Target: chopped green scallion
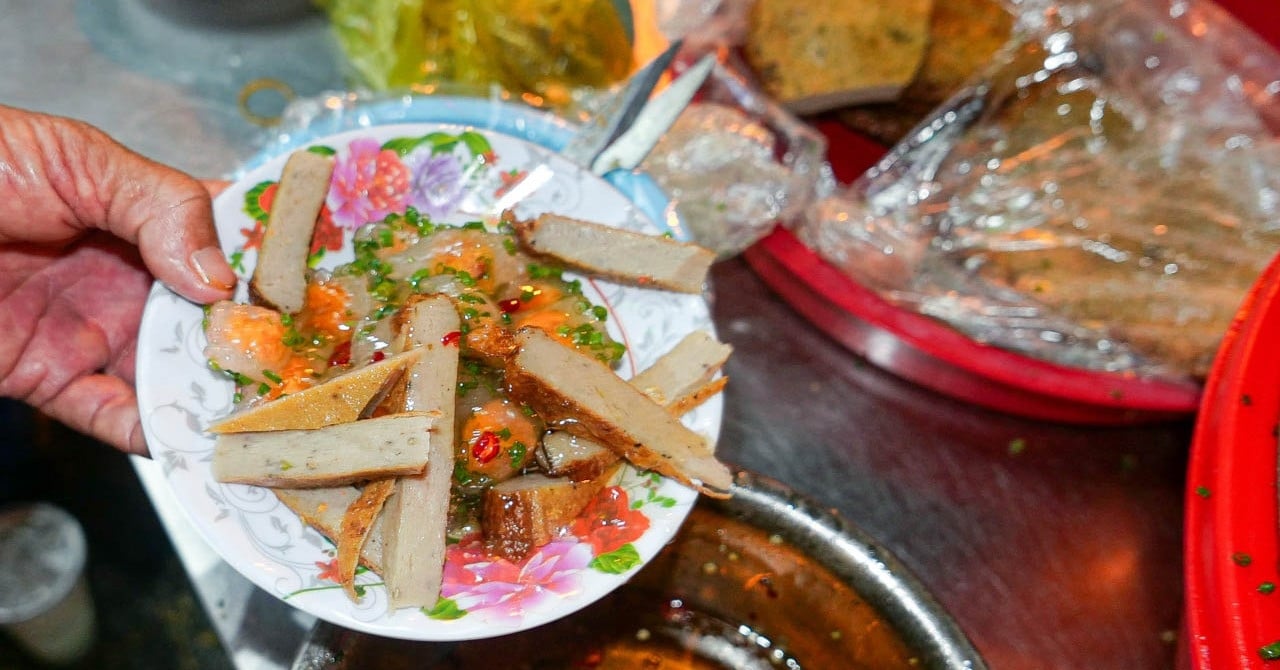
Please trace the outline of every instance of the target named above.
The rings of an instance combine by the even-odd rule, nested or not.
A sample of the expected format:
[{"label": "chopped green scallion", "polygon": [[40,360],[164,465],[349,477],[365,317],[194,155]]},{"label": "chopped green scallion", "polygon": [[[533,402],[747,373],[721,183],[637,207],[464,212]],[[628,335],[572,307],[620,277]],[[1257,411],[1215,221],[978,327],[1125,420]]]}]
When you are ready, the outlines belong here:
[{"label": "chopped green scallion", "polygon": [[515,441],[508,450],[512,465],[516,467],[520,467],[524,461],[527,454],[527,447],[523,442]]}]

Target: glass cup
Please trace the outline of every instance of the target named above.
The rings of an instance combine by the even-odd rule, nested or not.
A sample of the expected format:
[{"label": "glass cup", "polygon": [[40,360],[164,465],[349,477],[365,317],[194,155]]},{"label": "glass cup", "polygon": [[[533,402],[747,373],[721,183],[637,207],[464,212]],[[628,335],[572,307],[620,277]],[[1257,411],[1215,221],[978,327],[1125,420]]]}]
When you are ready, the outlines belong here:
[{"label": "glass cup", "polygon": [[96,635],[95,612],[84,573],[87,551],[84,533],[76,519],[62,509],[48,503],[31,503],[0,508],[0,626],[37,660],[49,664],[68,664],[84,657],[93,645]]}]

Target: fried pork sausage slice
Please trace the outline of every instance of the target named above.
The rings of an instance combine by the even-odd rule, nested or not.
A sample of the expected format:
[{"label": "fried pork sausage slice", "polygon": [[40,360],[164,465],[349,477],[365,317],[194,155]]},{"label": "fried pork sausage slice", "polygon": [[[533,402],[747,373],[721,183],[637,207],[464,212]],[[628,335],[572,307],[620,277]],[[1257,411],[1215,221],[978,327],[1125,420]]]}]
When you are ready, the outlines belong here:
[{"label": "fried pork sausage slice", "polygon": [[544,435],[536,456],[544,472],[555,477],[563,477],[576,481],[583,481],[593,479],[620,459],[619,455],[610,449],[589,438],[576,436],[558,429]]},{"label": "fried pork sausage slice", "polygon": [[709,269],[715,258],[714,253],[698,245],[680,242],[666,237],[643,234],[547,213],[534,220],[521,221],[510,215],[505,216],[522,248],[533,255],[551,258],[575,270],[629,284],[650,288],[658,288],[687,293],[698,293],[702,291]]},{"label": "fried pork sausage slice", "polygon": [[[300,517],[304,523],[314,528],[336,545],[340,542],[341,528],[348,509],[362,494],[362,490],[352,486],[341,486],[310,489],[288,489],[276,488],[271,490],[281,502]],[[360,563],[381,576],[383,569],[383,513],[375,517],[360,553]]]},{"label": "fried pork sausage slice", "polygon": [[372,405],[376,404],[381,397],[420,355],[419,351],[408,351],[351,371],[299,392],[287,395],[233,414],[218,421],[208,427],[209,432],[220,434],[229,433],[316,429],[326,426],[356,421]]},{"label": "fried pork sausage slice", "polygon": [[357,602],[360,596],[355,584],[355,576],[363,549],[388,498],[394,493],[396,482],[395,478],[385,478],[368,482],[363,488],[359,497],[350,504],[342,519],[340,533],[336,543],[337,547],[336,561],[338,577],[338,581],[342,584],[344,591],[353,602]]},{"label": "fried pork sausage slice", "polygon": [[334,165],[333,158],[305,150],[299,150],[291,154],[284,167],[258,253],[258,258],[250,284],[250,292],[255,302],[269,306],[288,314],[297,313],[305,304],[307,261],[317,218],[327,196]]},{"label": "fried pork sausage slice", "polygon": [[419,360],[406,373],[403,401],[405,410],[427,411],[440,416],[437,432],[433,436],[428,467],[422,474],[398,479],[395,493],[384,508],[385,579],[393,608],[434,606],[442,586],[451,482],[454,468],[454,422],[459,356],[457,338],[450,335],[459,331],[460,321],[452,301],[442,294],[420,298],[404,308],[399,346],[404,350],[421,352]]},{"label": "fried pork sausage slice", "polygon": [[583,481],[534,473],[526,474],[498,483],[484,491],[482,512],[486,545],[493,553],[513,561],[519,561],[535,549],[555,539],[580,514],[583,509],[613,478],[621,464],[616,458],[614,463],[600,472],[593,478]]},{"label": "fried pork sausage slice", "polygon": [[[665,408],[674,416],[681,416],[722,390],[728,377],[716,377],[732,350],[732,346],[719,342],[706,331],[694,331],[630,381],[631,385]],[[562,431],[553,431],[545,435],[536,456],[546,474],[580,480],[591,479],[618,458],[614,452],[585,437],[574,436]]]},{"label": "fried pork sausage slice", "polygon": [[650,366],[631,379],[631,384],[676,416],[686,413],[720,391],[727,381],[726,377],[714,377],[722,368],[732,351],[732,346],[720,342],[705,331],[695,331],[690,333]]},{"label": "fried pork sausage slice", "polygon": [[391,415],[316,429],[220,434],[215,443],[212,464],[213,477],[220,482],[299,488],[342,485],[386,476],[419,473],[426,467],[432,437],[431,432],[439,417],[423,412]]}]

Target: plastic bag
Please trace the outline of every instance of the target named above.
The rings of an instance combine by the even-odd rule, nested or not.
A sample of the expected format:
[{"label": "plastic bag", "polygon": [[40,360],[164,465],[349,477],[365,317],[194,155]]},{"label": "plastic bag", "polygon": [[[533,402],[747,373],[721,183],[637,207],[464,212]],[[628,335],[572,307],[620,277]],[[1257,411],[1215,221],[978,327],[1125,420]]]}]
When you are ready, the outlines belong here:
[{"label": "plastic bag", "polygon": [[1069,366],[1183,378],[1203,378],[1243,295],[1280,245],[1280,147],[1273,134],[1280,126],[1280,56],[1213,4],[1193,2],[1097,0],[1071,3],[1025,2],[1016,7],[1022,38],[1003,51],[980,78],[919,125],[875,167],[848,188],[816,203],[792,224],[804,242],[851,277],[898,304],[940,318],[975,339]]},{"label": "plastic bag", "polygon": [[568,103],[576,87],[606,87],[626,77],[633,70],[628,4],[601,0],[315,0],[328,14],[339,41],[363,84],[377,90],[446,84],[479,85],[497,84],[514,93],[536,95],[554,106]]},{"label": "plastic bag", "polygon": [[781,221],[796,219],[813,203],[818,193],[832,190],[835,181],[825,160],[827,145],[822,135],[772,102],[753,87],[736,61],[726,57],[713,71],[696,102],[687,107],[639,168],[659,182],[673,203],[691,238],[724,258],[735,255],[769,233]]}]

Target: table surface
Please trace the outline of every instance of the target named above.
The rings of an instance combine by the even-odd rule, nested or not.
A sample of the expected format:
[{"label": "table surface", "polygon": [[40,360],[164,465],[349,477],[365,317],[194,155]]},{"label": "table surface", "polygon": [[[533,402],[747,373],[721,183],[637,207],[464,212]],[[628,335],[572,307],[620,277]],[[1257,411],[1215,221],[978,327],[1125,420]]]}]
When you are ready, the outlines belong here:
[{"label": "table surface", "polygon": [[[1006,416],[934,394],[872,367],[817,331],[768,289],[740,259],[713,268],[711,300],[720,337],[736,348],[727,368],[726,415],[719,451],[725,460],[773,477],[835,509],[893,551],[949,610],[992,668],[1166,668],[1174,665],[1181,614],[1181,536],[1183,480],[1191,422],[1112,428],[1054,425]],[[173,14],[185,5],[177,0],[0,0],[0,62],[9,64],[0,80],[0,103],[84,118],[142,152],[206,177],[224,174],[255,152],[260,131],[238,114],[236,97],[243,86],[262,76],[283,81],[305,96],[342,86],[342,66],[320,17],[306,13],[245,25],[232,16],[199,26]],[[138,459],[135,467],[233,662],[240,668],[287,668],[315,622],[249,584],[212,554],[181,515],[152,463]]]}]

